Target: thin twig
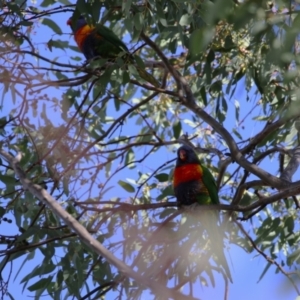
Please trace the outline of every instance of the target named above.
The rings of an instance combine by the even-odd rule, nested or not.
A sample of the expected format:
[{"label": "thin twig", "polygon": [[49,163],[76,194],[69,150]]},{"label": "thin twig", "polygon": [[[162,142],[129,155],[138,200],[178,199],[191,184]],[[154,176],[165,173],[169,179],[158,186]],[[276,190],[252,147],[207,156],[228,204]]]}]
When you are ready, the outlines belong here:
[{"label": "thin twig", "polygon": [[254,249],[261,255],[270,263],[275,265],[290,281],[294,287],[298,295],[300,295],[300,291],[297,286],[294,282],[292,278],[289,276],[292,274],[296,274],[294,273],[290,273],[286,272],[278,262],[274,260],[266,254],[261,250],[258,247],[250,236],[246,231],[242,225],[237,221],[234,221],[234,222],[240,229],[249,241]]}]

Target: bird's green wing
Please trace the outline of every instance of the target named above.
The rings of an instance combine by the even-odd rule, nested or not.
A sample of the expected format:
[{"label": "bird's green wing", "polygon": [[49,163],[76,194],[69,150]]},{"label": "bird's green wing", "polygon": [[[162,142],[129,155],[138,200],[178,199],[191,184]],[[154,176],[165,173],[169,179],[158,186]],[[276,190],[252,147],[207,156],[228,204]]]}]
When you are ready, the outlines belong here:
[{"label": "bird's green wing", "polygon": [[213,176],[208,168],[202,165],[201,165],[203,172],[202,180],[208,191],[211,199],[211,204],[218,204],[220,203],[218,193],[217,186],[215,180]]},{"label": "bird's green wing", "polygon": [[127,47],[119,37],[111,30],[103,25],[99,24],[97,24],[96,28],[96,32],[103,40],[108,42],[119,49],[121,53],[121,51],[128,52],[128,48]]}]

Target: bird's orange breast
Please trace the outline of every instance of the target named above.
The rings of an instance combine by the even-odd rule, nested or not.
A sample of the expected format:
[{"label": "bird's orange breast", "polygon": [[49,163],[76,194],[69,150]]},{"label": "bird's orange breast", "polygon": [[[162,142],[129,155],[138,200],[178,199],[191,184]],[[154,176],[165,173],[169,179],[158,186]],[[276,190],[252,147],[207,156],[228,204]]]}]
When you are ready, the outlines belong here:
[{"label": "bird's orange breast", "polygon": [[175,168],[174,172],[173,185],[175,187],[180,184],[182,183],[191,181],[196,180],[202,180],[203,171],[200,165],[198,164],[189,164],[181,166]]},{"label": "bird's orange breast", "polygon": [[94,29],[95,28],[88,25],[85,25],[76,31],[74,35],[75,40],[80,50],[82,50],[85,39],[89,36]]}]

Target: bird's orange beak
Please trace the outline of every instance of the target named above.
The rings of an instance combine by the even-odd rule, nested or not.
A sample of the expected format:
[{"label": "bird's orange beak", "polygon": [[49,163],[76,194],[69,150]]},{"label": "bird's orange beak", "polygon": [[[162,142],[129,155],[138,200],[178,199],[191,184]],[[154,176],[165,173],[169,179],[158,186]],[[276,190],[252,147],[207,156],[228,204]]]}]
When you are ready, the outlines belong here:
[{"label": "bird's orange beak", "polygon": [[179,154],[179,158],[182,160],[185,160],[186,158],[186,151],[184,150],[180,150]]},{"label": "bird's orange beak", "polygon": [[72,22],[71,17],[69,20],[68,18],[67,25],[71,26],[72,24]]}]

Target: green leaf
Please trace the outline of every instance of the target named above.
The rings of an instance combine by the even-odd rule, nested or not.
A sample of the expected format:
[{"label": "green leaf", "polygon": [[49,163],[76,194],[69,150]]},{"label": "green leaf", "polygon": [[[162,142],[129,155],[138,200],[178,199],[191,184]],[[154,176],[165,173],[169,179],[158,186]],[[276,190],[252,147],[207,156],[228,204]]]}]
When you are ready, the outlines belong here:
[{"label": "green leaf", "polygon": [[285,226],[287,229],[289,233],[293,233],[294,229],[294,218],[291,216],[289,216],[285,221]]},{"label": "green leaf", "polygon": [[200,90],[201,97],[204,104],[206,106],[208,105],[206,93],[205,87],[203,85]]},{"label": "green leaf", "polygon": [[[166,16],[164,10],[161,5],[161,4],[157,2],[156,5],[157,3],[156,7],[157,17],[159,21],[162,25],[166,27],[168,24],[166,18]],[[143,17],[143,21],[144,23],[144,19]]]},{"label": "green leaf", "polygon": [[63,180],[63,186],[64,192],[66,195],[67,197],[69,194],[69,181],[68,177],[64,177]]},{"label": "green leaf", "polygon": [[246,194],[245,192],[240,202],[240,205],[245,206],[246,206],[252,203],[253,199],[252,198],[249,194],[247,191]]},{"label": "green leaf", "polygon": [[52,20],[48,18],[43,18],[41,23],[49,27],[56,33],[60,35],[63,33],[60,27]]},{"label": "green leaf", "polygon": [[67,0],[60,0],[58,1],[66,6],[70,6],[74,4],[70,1],[68,0]]},{"label": "green leaf", "polygon": [[15,300],[15,298],[8,292],[6,292],[6,296],[8,296],[11,300]]},{"label": "green leaf", "polygon": [[43,278],[27,288],[29,289],[27,290],[31,291],[35,291],[40,289],[45,290],[50,283],[51,283],[52,277],[53,276],[50,276],[46,278]]},{"label": "green leaf", "polygon": [[69,45],[69,42],[68,41],[56,40],[50,39],[47,44],[48,47],[51,52],[52,50],[52,48],[56,48],[65,50]]},{"label": "green leaf", "polygon": [[134,55],[134,58],[137,64],[137,66],[143,69],[145,69],[145,65],[143,60],[142,59],[139,55]]},{"label": "green leaf", "polygon": [[6,212],[6,210],[2,207],[0,205],[0,218],[2,218]]},{"label": "green leaf", "polygon": [[20,16],[22,16],[21,10],[19,5],[16,4],[11,2],[5,2],[5,6],[6,4],[8,8],[13,12],[14,12]]},{"label": "green leaf", "polygon": [[223,97],[222,98],[222,108],[225,113],[227,113],[228,108],[226,99]]},{"label": "green leaf", "polygon": [[196,56],[204,51],[212,39],[214,35],[214,30],[211,28],[201,28],[203,29],[198,29],[194,31],[191,35],[189,43],[189,48],[191,56]]},{"label": "green leaf", "polygon": [[128,165],[128,168],[131,169],[135,168],[135,164],[131,163],[135,160],[135,155],[132,149],[128,149],[130,150],[126,153],[125,162],[125,164]]},{"label": "green leaf", "polygon": [[243,140],[243,138],[239,132],[234,128],[232,130],[235,135],[241,140]]},{"label": "green leaf", "polygon": [[167,182],[169,179],[169,174],[163,173],[159,174],[158,174],[154,176],[159,182]]},{"label": "green leaf", "polygon": [[174,186],[170,185],[169,186],[165,188],[162,192],[157,198],[156,200],[159,201],[169,196],[174,196],[174,192],[173,187]]},{"label": "green leaf", "polygon": [[16,102],[16,90],[14,85],[12,85],[10,89],[12,97],[12,101],[14,105]]},{"label": "green leaf", "polygon": [[235,114],[236,120],[238,123],[239,119],[240,107],[240,104],[236,99],[234,103],[235,107]]},{"label": "green leaf", "polygon": [[42,262],[42,265],[36,267],[27,275],[22,279],[20,283],[23,283],[28,281],[34,277],[43,275],[48,274],[54,271],[56,267],[51,261],[47,261],[44,260],[43,264]]},{"label": "green leaf", "polygon": [[42,7],[48,7],[56,3],[56,1],[54,0],[45,0],[39,5]]},{"label": "green leaf", "polygon": [[175,139],[178,139],[180,137],[182,130],[182,126],[180,121],[176,122],[173,126],[173,135]]},{"label": "green leaf", "polygon": [[31,26],[35,23],[32,22],[23,20],[24,21],[22,21],[18,24],[21,26],[25,26],[26,27],[27,26]]},{"label": "green leaf", "polygon": [[8,188],[13,186],[13,187],[17,185],[19,185],[19,184],[15,178],[11,176],[7,175],[4,175],[0,174],[0,181],[2,181],[7,187]]},{"label": "green leaf", "polygon": [[259,278],[258,282],[261,281],[268,270],[272,265],[272,263],[268,262],[262,273]]},{"label": "green leaf", "polygon": [[53,247],[40,247],[39,249],[46,259],[50,259],[49,260],[54,256],[55,252],[55,248]]},{"label": "green leaf", "polygon": [[297,250],[293,252],[289,255],[288,256],[288,262],[289,260],[291,265],[292,264],[295,262],[299,263],[300,257],[300,249],[297,249]]},{"label": "green leaf", "polygon": [[84,15],[89,13],[89,9],[90,7],[86,4],[85,0],[77,0],[76,3],[76,10],[75,12],[79,13],[77,16],[78,17],[80,16],[78,15],[80,14]]},{"label": "green leaf", "polygon": [[135,27],[138,31],[142,30],[142,29],[144,25],[144,21],[143,14],[139,13],[136,13],[133,17],[133,22]]},{"label": "green leaf", "polygon": [[133,193],[135,192],[135,188],[131,185],[128,183],[121,180],[119,180],[118,183],[120,186],[128,192]]},{"label": "green leaf", "polygon": [[185,26],[189,25],[192,21],[192,16],[188,14],[185,14],[181,16],[179,23],[181,26]]}]

